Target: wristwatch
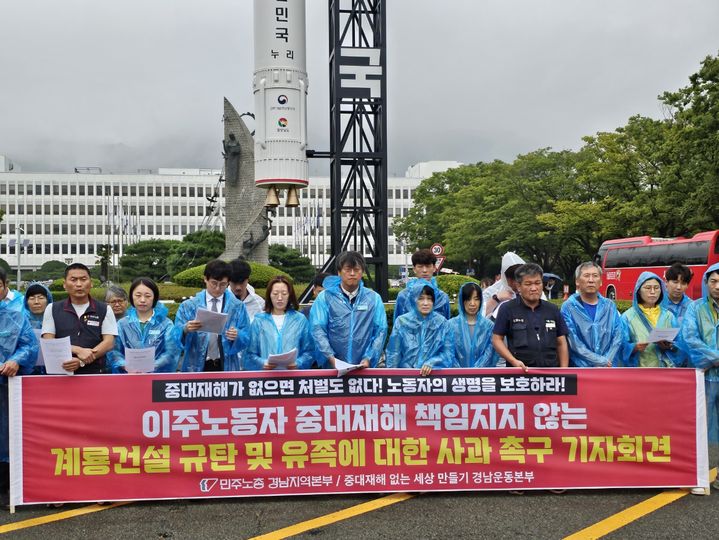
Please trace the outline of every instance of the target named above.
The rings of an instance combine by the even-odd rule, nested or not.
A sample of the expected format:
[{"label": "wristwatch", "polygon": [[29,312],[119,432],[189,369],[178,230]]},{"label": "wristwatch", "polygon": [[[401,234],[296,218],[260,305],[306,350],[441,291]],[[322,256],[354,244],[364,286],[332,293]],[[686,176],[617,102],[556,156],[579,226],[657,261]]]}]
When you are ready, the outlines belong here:
[{"label": "wristwatch", "polygon": [[492,297],[493,300],[498,303],[502,303],[501,302],[497,295],[495,294],[493,294]]},{"label": "wristwatch", "polygon": [[79,360],[80,367],[84,367],[87,365],[81,360]]}]

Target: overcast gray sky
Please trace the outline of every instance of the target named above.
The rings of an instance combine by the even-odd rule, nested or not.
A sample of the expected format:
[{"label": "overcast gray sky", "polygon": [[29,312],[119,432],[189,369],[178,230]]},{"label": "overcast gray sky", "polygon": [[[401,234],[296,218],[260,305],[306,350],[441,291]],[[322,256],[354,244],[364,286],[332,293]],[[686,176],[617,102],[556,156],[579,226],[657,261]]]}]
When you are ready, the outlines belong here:
[{"label": "overcast gray sky", "polygon": [[[390,173],[400,175],[413,163],[432,159],[471,162],[505,159],[543,147],[578,148],[582,136],[622,126],[630,115],[663,116],[656,95],[685,86],[705,56],[719,53],[719,1],[711,0],[388,0],[388,96]],[[105,171],[132,172],[143,167],[221,167],[222,99],[227,96],[239,112],[252,110],[252,0],[129,0],[118,2],[91,0],[0,0],[0,152],[21,165],[25,171],[67,171],[76,166],[100,166]],[[328,150],[327,0],[307,0],[307,50],[310,85],[309,112],[310,148]],[[325,174],[325,165],[313,163],[314,173]]]}]

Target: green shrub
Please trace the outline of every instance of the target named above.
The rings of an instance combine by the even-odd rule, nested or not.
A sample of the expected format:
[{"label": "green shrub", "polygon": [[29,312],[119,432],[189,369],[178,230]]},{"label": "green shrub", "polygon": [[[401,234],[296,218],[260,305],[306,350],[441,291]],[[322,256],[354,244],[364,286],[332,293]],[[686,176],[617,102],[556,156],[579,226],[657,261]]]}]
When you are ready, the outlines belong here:
[{"label": "green shrub", "polygon": [[479,285],[480,281],[468,276],[460,275],[441,275],[436,278],[439,288],[449,295],[450,301],[455,301],[459,293],[459,290],[464,283],[469,282],[475,283]]},{"label": "green shrub", "polygon": [[[251,269],[250,284],[256,288],[265,288],[268,282],[275,276],[281,275],[291,280],[291,277],[286,273],[278,269],[271,266],[253,262],[250,262]],[[182,271],[174,276],[173,280],[176,284],[188,287],[204,288],[204,278],[203,274],[205,265],[201,265]]]},{"label": "green shrub", "polygon": [[176,302],[181,302],[183,299],[191,297],[197,294],[201,289],[197,287],[187,287],[174,284],[158,284],[161,300],[172,300]]},{"label": "green shrub", "polygon": [[396,300],[399,293],[402,289],[400,288],[394,288],[390,287],[388,290],[388,300]]}]

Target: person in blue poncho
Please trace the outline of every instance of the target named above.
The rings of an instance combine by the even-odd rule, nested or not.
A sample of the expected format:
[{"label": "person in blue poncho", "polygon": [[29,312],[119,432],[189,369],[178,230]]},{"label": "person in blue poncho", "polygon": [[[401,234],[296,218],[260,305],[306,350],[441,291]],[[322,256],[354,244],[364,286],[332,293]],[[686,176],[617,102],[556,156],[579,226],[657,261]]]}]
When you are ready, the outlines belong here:
[{"label": "person in blue poncho", "polygon": [[449,335],[449,322],[440,314],[433,311],[435,291],[430,282],[423,280],[416,280],[411,282],[407,289],[414,306],[413,310],[400,316],[394,323],[392,332],[386,350],[386,365],[390,368],[409,368],[420,369],[421,375],[426,376],[435,368],[452,367],[451,350],[452,346]]},{"label": "person in blue poncho", "polygon": [[[30,323],[37,338],[40,337],[44,314],[47,305],[53,303],[53,298],[51,293],[48,288],[39,283],[31,283],[25,291],[24,302],[24,312]],[[37,364],[33,369],[32,374],[46,374],[41,352],[38,348],[37,360]]]},{"label": "person in blue poncho", "polygon": [[9,415],[8,392],[8,378],[17,375],[29,374],[34,366],[39,345],[29,321],[23,314],[23,297],[15,291],[10,291],[7,285],[7,275],[4,270],[0,268],[0,450],[0,503],[6,505],[9,498]]},{"label": "person in blue poncho", "polygon": [[[182,335],[181,339],[184,349],[182,372],[223,371],[240,371],[239,353],[244,351],[249,341],[249,318],[243,303],[236,298],[232,292],[228,290],[231,274],[231,267],[227,262],[217,259],[207,262],[204,271],[205,289],[181,304],[175,318],[175,326]],[[198,309],[226,313],[228,317],[222,335],[203,331],[201,321],[197,320]]]},{"label": "person in blue poncho", "polygon": [[[438,287],[436,280],[433,276],[435,271],[436,257],[429,249],[421,249],[412,254],[413,271],[417,279],[428,281],[435,290],[435,295],[434,310],[442,315],[446,319],[450,319],[450,305],[448,295]],[[414,304],[412,301],[410,292],[406,288],[398,294],[395,305],[393,321],[396,321],[399,316],[414,310]]]},{"label": "person in blue poncho", "polygon": [[561,311],[568,328],[568,337],[570,367],[611,367],[619,355],[623,344],[623,328],[620,315],[614,302],[604,297],[599,293],[602,283],[602,268],[595,263],[590,261],[579,264],[575,272],[575,281],[577,292],[561,305]]},{"label": "person in blue poncho", "polygon": [[267,284],[264,312],[256,314],[251,327],[250,342],[243,359],[243,369],[248,370],[274,369],[278,366],[268,361],[269,355],[284,353],[296,350],[296,361],[288,366],[288,369],[308,369],[312,366],[314,345],[309,330],[309,323],[306,317],[298,311],[299,307],[292,284],[284,276],[277,276]]},{"label": "person in blue poncho", "polygon": [[[688,352],[690,366],[704,371],[708,430],[708,437],[710,442],[716,445],[719,441],[719,262],[709,267],[703,275],[702,288],[702,297],[691,303],[686,311],[680,331],[680,345]],[[719,479],[712,484],[715,489],[719,489]]]},{"label": "person in blue poncho", "polygon": [[666,286],[667,294],[664,300],[664,306],[676,317],[679,324],[681,325],[684,315],[692,299],[686,295],[686,291],[690,283],[693,276],[691,269],[683,264],[677,262],[671,265],[665,273]]},{"label": "person in blue poncho", "polygon": [[482,289],[476,283],[468,282],[461,286],[458,297],[458,315],[449,320],[449,339],[453,346],[452,367],[470,368],[495,367],[499,361],[499,357],[491,343],[494,323],[481,315],[482,305]]},{"label": "person in blue poncho", "polygon": [[42,328],[43,315],[48,304],[53,302],[53,298],[51,293],[47,287],[39,283],[31,283],[25,291],[24,300],[24,311],[32,327],[38,330]]},{"label": "person in blue poncho", "polygon": [[678,328],[678,324],[671,312],[662,306],[662,301],[666,294],[664,284],[660,277],[651,272],[642,272],[635,285],[633,297],[633,306],[622,314],[623,334],[623,341],[620,365],[624,367],[677,367],[683,363],[683,354],[673,342],[661,341],[654,343],[647,342],[652,329]]},{"label": "person in blue poncho", "polygon": [[335,359],[364,367],[376,367],[384,347],[388,325],[383,303],[380,295],[363,285],[362,277],[366,267],[364,258],[359,252],[347,251],[338,255],[336,262],[338,276],[329,276],[324,282],[325,289],[318,296],[312,306],[310,313],[310,330],[324,365],[335,368]]},{"label": "person in blue poncho", "polygon": [[114,349],[108,355],[113,373],[127,373],[126,354],[127,349],[143,349],[154,347],[155,351],[154,372],[168,372],[172,373],[176,371],[182,348],[178,331],[167,316],[167,308],[159,300],[159,288],[151,278],[141,277],[133,281],[129,290],[129,302],[131,306],[127,311],[125,316],[118,321],[118,335],[115,341]]}]

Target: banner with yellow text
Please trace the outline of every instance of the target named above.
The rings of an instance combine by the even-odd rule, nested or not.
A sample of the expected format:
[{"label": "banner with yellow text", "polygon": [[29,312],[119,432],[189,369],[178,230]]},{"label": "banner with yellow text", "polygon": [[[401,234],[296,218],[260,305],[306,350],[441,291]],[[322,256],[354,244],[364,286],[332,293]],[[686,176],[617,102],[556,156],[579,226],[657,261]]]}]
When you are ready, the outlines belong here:
[{"label": "banner with yellow text", "polygon": [[333,370],[126,375],[44,376],[19,377],[11,379],[11,504],[35,503],[371,492],[585,488],[708,486],[708,472],[703,375],[690,369],[550,369],[522,371],[498,368],[478,370],[438,370],[423,378],[414,370],[368,369],[337,378]]}]

